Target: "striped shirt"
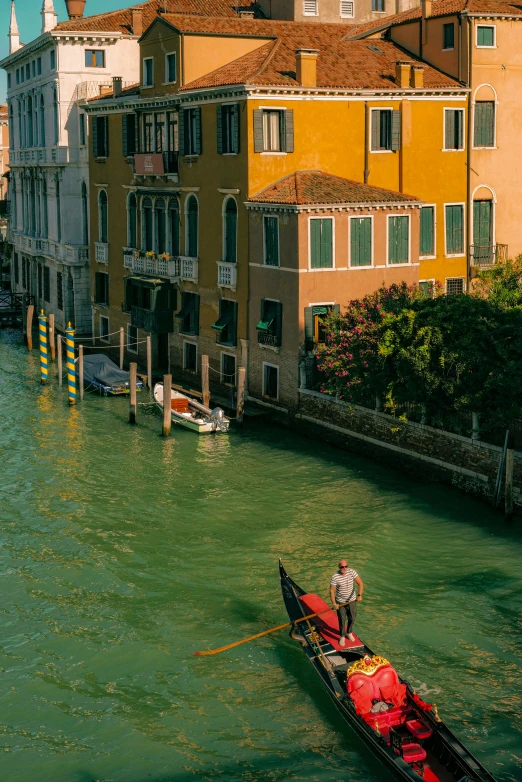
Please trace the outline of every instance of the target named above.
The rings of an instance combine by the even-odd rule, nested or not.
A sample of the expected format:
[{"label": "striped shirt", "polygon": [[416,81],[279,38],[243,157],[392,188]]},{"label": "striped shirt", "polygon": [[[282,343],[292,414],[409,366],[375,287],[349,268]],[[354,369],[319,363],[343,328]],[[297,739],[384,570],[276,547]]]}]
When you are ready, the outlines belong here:
[{"label": "striped shirt", "polygon": [[336,603],[344,603],[353,601],[356,597],[354,584],[354,580],[358,577],[358,573],[354,569],[348,568],[344,575],[338,570],[332,577],[330,585],[336,587],[335,597]]}]

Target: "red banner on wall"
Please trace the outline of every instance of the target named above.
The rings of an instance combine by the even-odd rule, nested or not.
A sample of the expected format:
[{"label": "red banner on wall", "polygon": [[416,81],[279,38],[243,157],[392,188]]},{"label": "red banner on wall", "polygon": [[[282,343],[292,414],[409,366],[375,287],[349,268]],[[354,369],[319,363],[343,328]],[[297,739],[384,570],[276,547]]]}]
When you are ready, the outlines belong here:
[{"label": "red banner on wall", "polygon": [[135,167],[135,173],[139,175],[161,175],[165,173],[163,155],[160,153],[142,153],[134,155]]}]

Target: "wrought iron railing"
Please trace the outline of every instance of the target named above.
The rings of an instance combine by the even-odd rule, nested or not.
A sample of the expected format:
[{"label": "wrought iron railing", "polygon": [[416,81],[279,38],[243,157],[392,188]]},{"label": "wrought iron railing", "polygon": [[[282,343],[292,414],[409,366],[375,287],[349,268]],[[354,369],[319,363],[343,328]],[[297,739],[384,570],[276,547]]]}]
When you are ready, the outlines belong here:
[{"label": "wrought iron railing", "polygon": [[135,306],[131,306],[131,325],[149,332],[156,333],[171,333],[173,330],[173,311],[170,309],[151,310]]},{"label": "wrought iron railing", "polygon": [[490,245],[482,244],[474,244],[470,246],[470,262],[473,267],[485,267],[494,265],[497,263],[506,261],[508,256],[508,245],[504,244],[494,244]]},{"label": "wrought iron railing", "polygon": [[257,335],[258,333],[258,344],[265,345],[273,347],[280,347],[280,339],[277,334],[273,334],[268,332],[258,330]]}]

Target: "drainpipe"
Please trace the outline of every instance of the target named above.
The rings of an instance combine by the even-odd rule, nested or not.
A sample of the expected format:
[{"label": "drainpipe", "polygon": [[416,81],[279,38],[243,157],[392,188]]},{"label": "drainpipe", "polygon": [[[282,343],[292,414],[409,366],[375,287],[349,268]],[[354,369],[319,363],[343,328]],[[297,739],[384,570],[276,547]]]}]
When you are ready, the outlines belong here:
[{"label": "drainpipe", "polygon": [[184,37],[183,33],[180,37],[180,87],[185,86],[184,71]]},{"label": "drainpipe", "polygon": [[370,121],[370,110],[368,102],[365,102],[365,136],[364,159],[364,183],[367,184],[368,182],[370,172],[369,169],[369,143]]},{"label": "drainpipe", "polygon": [[471,274],[471,266],[470,247],[472,240],[472,221],[471,184],[471,153],[472,137],[471,133],[472,127],[471,115],[472,107],[471,93],[472,83],[472,24],[471,19],[467,16],[468,26],[468,69],[467,80],[470,91],[468,94],[468,107],[467,150],[467,201],[468,205],[467,214],[467,241],[466,256],[467,260],[466,281],[466,288],[468,291]]},{"label": "drainpipe", "polygon": [[462,14],[459,13],[458,17],[459,33],[458,56],[458,78],[459,82],[462,82]]}]

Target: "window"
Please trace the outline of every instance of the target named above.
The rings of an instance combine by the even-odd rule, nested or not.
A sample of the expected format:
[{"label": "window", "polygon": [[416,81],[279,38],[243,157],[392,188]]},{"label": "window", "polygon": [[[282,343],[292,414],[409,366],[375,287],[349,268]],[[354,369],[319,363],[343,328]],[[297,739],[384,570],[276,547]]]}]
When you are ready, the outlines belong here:
[{"label": "window", "polygon": [[12,88],[11,87],[11,73],[8,73],[7,76],[7,81],[8,89]]},{"label": "window", "polygon": [[37,75],[41,75],[42,73],[42,61],[41,57],[38,57],[37,60]]},{"label": "window", "polygon": [[25,67],[26,71],[25,75],[26,79],[26,80],[30,80],[31,76],[31,74],[30,63],[27,63]]},{"label": "window", "polygon": [[264,265],[279,266],[280,262],[279,257],[279,218],[275,216],[264,216],[263,220],[264,238]]},{"label": "window", "polygon": [[455,295],[464,293],[464,278],[446,278],[446,295]]},{"label": "window", "polygon": [[99,321],[99,337],[100,341],[110,342],[109,332],[110,334],[109,325],[109,318],[105,316],[100,316]]},{"label": "window", "polygon": [[32,98],[30,95],[27,100],[27,131],[26,146],[33,147],[33,124],[32,120],[33,106]]},{"label": "window", "polygon": [[274,365],[263,362],[263,396],[265,396],[275,400],[279,400],[279,366]]},{"label": "window", "polygon": [[18,85],[20,82],[20,73],[18,68],[16,71],[16,84]]},{"label": "window", "polygon": [[180,320],[180,331],[184,334],[197,335],[199,332],[199,294],[182,291],[182,297],[181,308],[175,317]]},{"label": "window", "polygon": [[183,370],[189,371],[197,373],[197,346],[195,343],[185,342],[183,344]]},{"label": "window", "polygon": [[32,74],[32,78],[35,78],[36,74],[36,62],[37,61],[33,60],[31,66]]},{"label": "window", "polygon": [[340,314],[340,305],[336,304],[325,304],[321,305],[313,305],[305,308],[304,312],[305,330],[305,351],[312,351],[317,344],[324,343],[326,339],[326,331],[324,323],[324,318],[329,314],[333,312]]},{"label": "window", "polygon": [[107,244],[108,240],[108,198],[105,190],[100,190],[98,197],[99,237],[98,242]]},{"label": "window", "polygon": [[388,216],[388,264],[409,263],[409,216]]},{"label": "window", "polygon": [[128,216],[127,227],[127,241],[128,247],[135,248],[137,247],[137,203],[135,194],[131,193],[128,198]]},{"label": "window", "polygon": [[122,153],[125,157],[134,155],[138,150],[138,119],[136,114],[122,114]]},{"label": "window", "polygon": [[261,318],[256,327],[259,344],[275,347],[280,347],[282,340],[282,303],[269,299],[262,299],[261,304]]},{"label": "window", "polygon": [[186,202],[186,241],[185,252],[187,257],[197,258],[198,254],[198,203],[196,198],[194,195],[190,195]]},{"label": "window", "polygon": [[45,119],[45,107],[43,93],[40,97],[40,146],[45,148],[46,144]]},{"label": "window", "polygon": [[99,117],[94,117],[92,124],[92,133],[93,153],[96,158],[107,158],[109,153],[108,136],[108,117],[104,116]]},{"label": "window", "polygon": [[389,109],[371,109],[371,147],[372,151],[394,151],[400,149],[400,126],[401,120],[400,111]]},{"label": "window", "polygon": [[168,250],[170,254],[178,256],[180,252],[180,226],[179,203],[177,198],[170,198],[168,206],[168,214],[167,218],[168,222]]},{"label": "window", "polygon": [[15,253],[14,256],[14,274],[15,284],[18,285],[20,280],[19,261],[19,257],[17,253]]},{"label": "window", "polygon": [[125,312],[131,312],[133,307],[137,308],[151,312],[152,298],[152,287],[154,284],[139,278],[127,277],[125,280],[125,298],[123,306]]},{"label": "window", "polygon": [[61,220],[61,193],[60,186],[59,182],[56,182],[55,189],[56,210],[57,226],[57,241],[61,242],[62,229]]},{"label": "window", "polygon": [[200,155],[202,150],[201,137],[201,111],[199,107],[189,109],[184,109],[181,113],[181,120],[180,131],[181,135],[180,142],[180,149],[183,155]]},{"label": "window", "polygon": [[50,52],[50,69],[53,70],[56,68],[56,53],[54,49],[53,48]]},{"label": "window", "polygon": [[153,206],[151,197],[145,197],[142,202],[142,249],[145,251],[153,251]]},{"label": "window", "polygon": [[127,327],[127,351],[134,353],[139,353],[138,344],[138,327],[128,324]]},{"label": "window", "polygon": [[234,355],[223,353],[221,355],[221,382],[228,385],[235,385],[236,381],[236,359]]},{"label": "window", "polygon": [[45,302],[50,303],[50,269],[48,266],[44,266],[43,271],[43,280],[44,298]]},{"label": "window", "polygon": [[445,120],[444,147],[445,150],[464,150],[464,109],[444,109]]},{"label": "window", "polygon": [[377,12],[384,12],[385,10],[385,0],[372,0],[372,11]]},{"label": "window", "polygon": [[353,0],[340,0],[340,13],[341,17],[346,18],[350,18],[354,16],[354,5]]},{"label": "window", "polygon": [[454,23],[448,23],[443,25],[443,49],[446,50],[454,49]]},{"label": "window", "polygon": [[56,88],[54,88],[53,93],[53,112],[54,134],[54,143],[58,145],[59,137],[59,112],[58,97]]},{"label": "window", "polygon": [[372,217],[352,217],[350,220],[350,267],[365,266],[370,266],[372,263]]},{"label": "window", "polygon": [[41,300],[43,297],[43,268],[41,264],[37,264],[37,286],[38,298]]},{"label": "window", "polygon": [[464,209],[463,205],[445,205],[445,217],[446,255],[450,255],[463,254],[464,250]]},{"label": "window", "polygon": [[64,307],[63,290],[63,272],[57,272],[57,308],[63,312]]},{"label": "window", "polygon": [[435,280],[419,280],[419,289],[425,298],[435,298]]},{"label": "window", "polygon": [[171,83],[176,82],[177,77],[176,70],[176,53],[170,53],[166,55],[166,69],[165,80],[167,83]]},{"label": "window", "polygon": [[153,86],[153,58],[143,58],[143,80],[142,85],[146,87]]},{"label": "window", "polygon": [[153,114],[147,113],[143,115],[142,125],[143,135],[143,152],[154,152],[154,119]]},{"label": "window", "polygon": [[254,110],[253,124],[254,136],[254,152],[279,152],[294,153],[294,117],[293,110],[277,109],[259,110]]},{"label": "window", "polygon": [[315,16],[318,14],[317,5],[317,0],[303,0],[304,4],[304,9],[303,11],[304,15],[310,15]]},{"label": "window", "polygon": [[221,299],[219,303],[219,319],[212,325],[212,329],[216,331],[217,343],[235,346],[237,342],[237,302],[226,299]]},{"label": "window", "polygon": [[234,198],[230,197],[226,199],[225,205],[223,227],[223,259],[229,263],[237,263],[237,206]]},{"label": "window", "polygon": [[85,182],[82,182],[81,192],[82,214],[82,240],[84,245],[89,245],[89,229],[88,206],[88,197],[87,186]]},{"label": "window", "polygon": [[162,198],[157,198],[155,204],[155,250],[158,254],[162,254],[166,252],[166,201]]},{"label": "window", "polygon": [[310,268],[314,269],[323,268],[333,268],[333,218],[311,218],[309,222],[310,260]]},{"label": "window", "polygon": [[217,149],[219,154],[230,154],[239,152],[239,117],[238,104],[226,105],[218,105],[216,109],[217,131]]},{"label": "window", "polygon": [[496,45],[495,26],[483,25],[477,25],[477,47],[495,47]]},{"label": "window", "polygon": [[155,135],[155,150],[157,153],[162,152],[165,148],[165,113],[158,113],[154,115]]},{"label": "window", "polygon": [[477,101],[475,104],[474,119],[474,147],[494,147],[495,141],[495,103],[492,101]]},{"label": "window", "polygon": [[179,148],[178,143],[178,131],[177,116],[175,112],[167,112],[166,116],[167,128],[167,150],[171,152],[177,152]]},{"label": "window", "polygon": [[86,115],[82,111],[79,115],[79,142],[81,146],[85,146],[86,142]]},{"label": "window", "polygon": [[85,50],[85,66],[90,67],[105,68],[105,50]]},{"label": "window", "polygon": [[95,272],[95,304],[109,305],[109,274],[102,272]]},{"label": "window", "polygon": [[435,255],[435,233],[434,228],[435,210],[434,206],[421,207],[420,220],[420,256],[424,257],[433,256]]}]

